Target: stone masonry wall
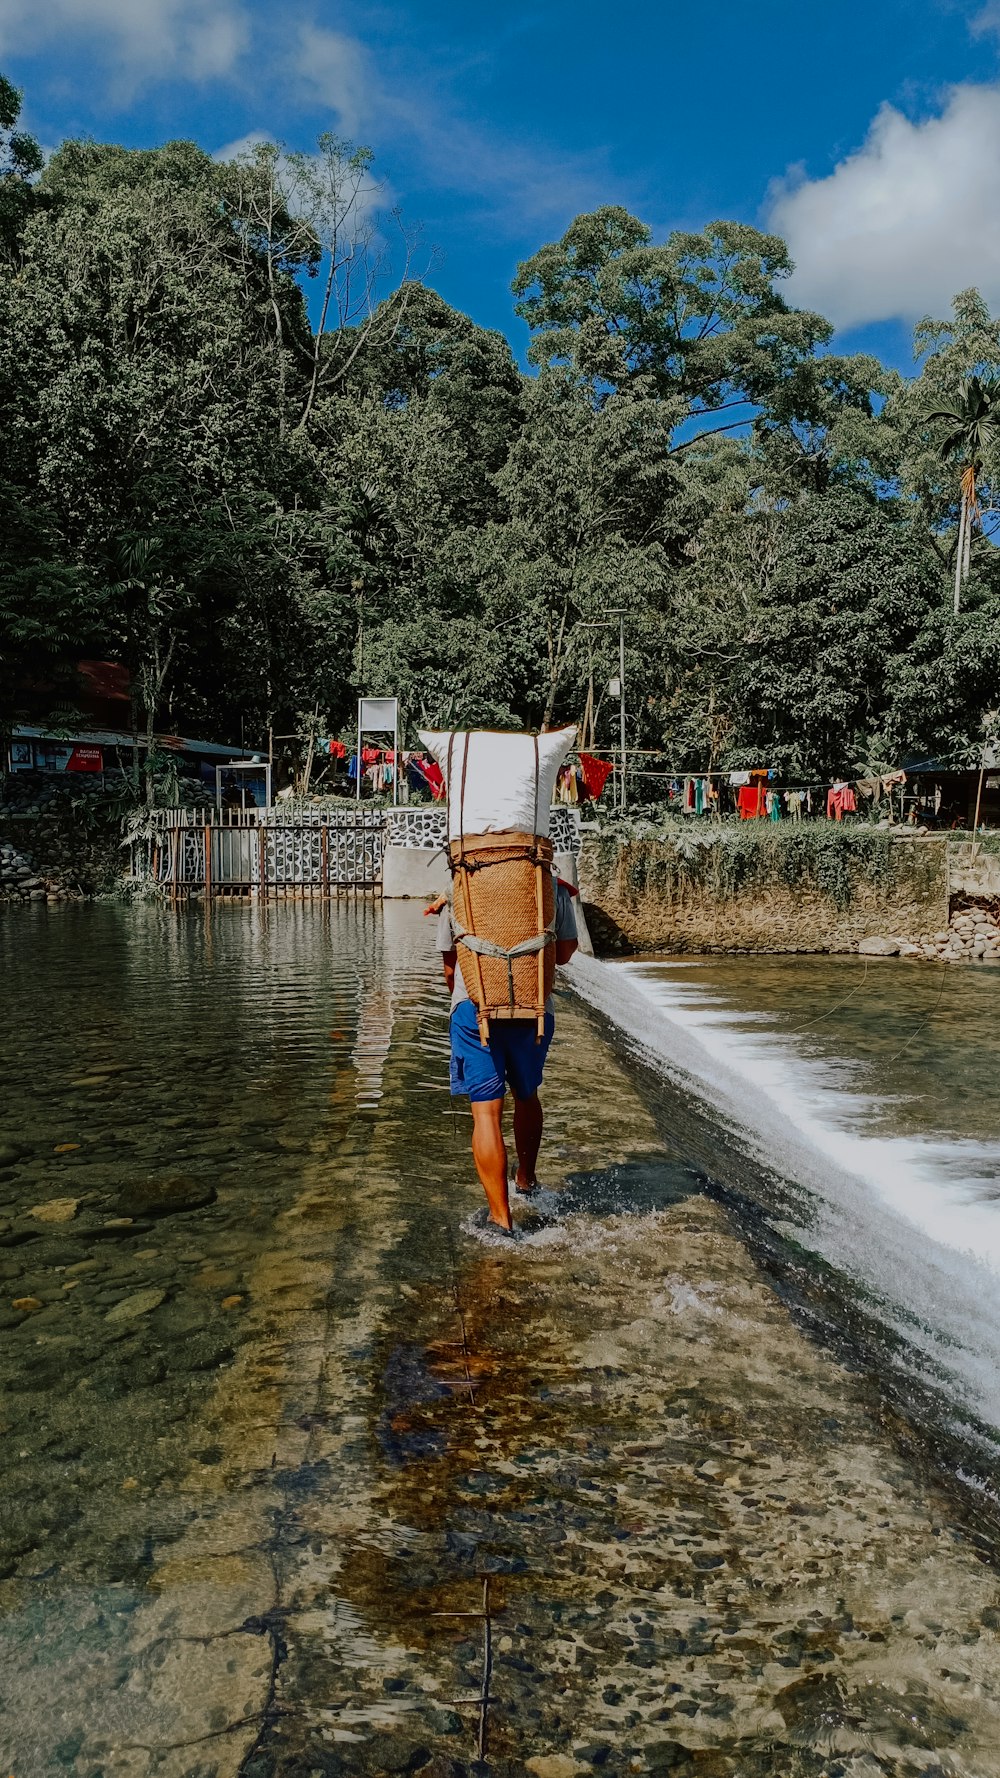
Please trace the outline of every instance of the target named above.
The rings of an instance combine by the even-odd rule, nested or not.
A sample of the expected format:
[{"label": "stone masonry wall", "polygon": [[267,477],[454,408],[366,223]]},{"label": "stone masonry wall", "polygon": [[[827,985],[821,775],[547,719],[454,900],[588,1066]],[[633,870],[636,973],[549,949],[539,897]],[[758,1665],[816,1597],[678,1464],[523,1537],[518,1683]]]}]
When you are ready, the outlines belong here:
[{"label": "stone masonry wall", "polygon": [[0,802],[0,897],[8,899],[57,900],[108,891],[123,873],[121,809],[96,787],[8,780],[5,799]]},{"label": "stone masonry wall", "polygon": [[747,872],[747,840],[740,841],[743,881],[735,886],[732,858],[726,859],[723,840],[693,853],[685,841],[585,833],[579,865],[581,893],[597,952],[655,948],[679,952],[849,952],[867,937],[888,936],[912,942],[949,924],[947,842],[942,838],[882,837],[879,842],[861,842],[850,829],[823,838],[823,855],[815,866],[771,836],[761,835],[761,856]]},{"label": "stone masonry wall", "polygon": [[1000,853],[986,849],[986,844],[981,840],[975,843],[971,841],[952,842],[948,849],[950,893],[954,896],[964,896],[1000,901]]}]

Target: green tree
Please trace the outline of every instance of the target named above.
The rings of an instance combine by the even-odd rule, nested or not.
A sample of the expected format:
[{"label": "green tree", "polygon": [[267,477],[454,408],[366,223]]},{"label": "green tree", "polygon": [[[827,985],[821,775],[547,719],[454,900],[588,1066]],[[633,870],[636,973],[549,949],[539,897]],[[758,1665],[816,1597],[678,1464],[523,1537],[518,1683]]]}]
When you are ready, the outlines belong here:
[{"label": "green tree", "polygon": [[506,509],[504,521],[485,528],[479,544],[485,628],[517,661],[524,681],[519,704],[523,717],[541,726],[582,715],[594,658],[600,682],[613,640],[602,628],[609,610],[626,610],[639,619],[665,605],[670,555],[679,545],[672,502],[678,474],[671,458],[669,421],[662,404],[634,387],[609,396],[596,413],[585,388],[564,371],[545,371],[527,390],[525,421],[497,481]]},{"label": "green tree", "polygon": [[662,244],[654,244],[650,228],[619,207],[609,206],[577,218],[560,241],[547,245],[520,266],[513,285],[517,311],[534,332],[529,354],[535,364],[566,365],[596,391],[621,388],[638,378],[656,394],[672,427],[674,450],[687,452],[709,432],[742,430],[830,337],[831,326],[818,315],[790,308],[775,286],[793,269],[784,242],[742,223],[716,222],[700,233],[676,231]]},{"label": "green tree", "polygon": [[[226,213],[224,171],[189,143],[146,152],[68,143],[51,160],[40,183],[47,202],[23,228],[20,275],[4,290],[5,326],[0,347],[0,384],[13,391],[9,438],[20,484],[54,518],[65,562],[86,573],[104,648],[129,665],[141,693],[144,723],[155,726],[164,710],[178,726],[201,701],[194,691],[218,632],[219,594],[230,595],[252,534],[273,566],[273,598],[285,598],[274,541],[285,496],[295,500],[296,464],[280,451],[266,265],[251,262]],[[224,659],[211,661],[218,700],[213,721],[230,726]],[[284,298],[293,313],[302,300],[293,289]]]},{"label": "green tree", "polygon": [[497,480],[519,431],[523,403],[522,379],[503,336],[480,329],[421,286],[412,286],[404,315],[391,332],[376,327],[353,362],[348,391],[321,399],[311,430],[311,446],[324,483],[314,522],[324,545],[326,579],[354,603],[356,644],[345,665],[358,690],[398,695],[414,721],[438,721],[469,698],[486,720],[510,720],[508,699],[475,638],[482,607],[476,539],[504,510]]},{"label": "green tree", "polygon": [[24,94],[4,76],[0,74],[0,255],[9,262],[16,258],[21,229],[36,199],[33,181],[44,165],[44,157],[37,141],[29,134],[17,128]]},{"label": "green tree", "polygon": [[957,545],[954,593],[954,614],[959,615],[962,584],[970,572],[972,530],[977,521],[981,524],[977,485],[982,475],[985,462],[993,455],[1000,432],[1000,377],[983,378],[973,376],[960,382],[957,393],[949,404],[929,410],[924,417],[929,426],[943,425],[948,429],[939,447],[942,460],[961,463],[960,486],[960,515]]},{"label": "green tree", "polygon": [[895,685],[900,663],[940,606],[937,569],[933,555],[892,511],[856,490],[839,490],[805,500],[792,511],[777,547],[775,565],[743,637],[731,679],[732,726],[730,755],[736,764],[768,763],[791,775],[818,780],[874,758],[896,759],[907,738],[899,722],[900,703]]}]

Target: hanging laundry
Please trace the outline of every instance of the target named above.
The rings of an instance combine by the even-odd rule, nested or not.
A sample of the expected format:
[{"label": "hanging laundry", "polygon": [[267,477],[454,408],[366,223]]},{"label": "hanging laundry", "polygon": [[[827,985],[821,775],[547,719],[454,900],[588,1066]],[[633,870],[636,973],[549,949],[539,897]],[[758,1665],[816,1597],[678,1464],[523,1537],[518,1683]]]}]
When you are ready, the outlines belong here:
[{"label": "hanging laundry", "polygon": [[330,757],[339,760],[345,759],[347,752],[345,744],[340,739],[330,739],[328,743],[328,752]]},{"label": "hanging laundry", "polygon": [[695,782],[695,814],[703,814],[706,805],[707,781],[703,778],[698,778]]},{"label": "hanging laundry", "polygon": [[435,801],[442,801],[446,794],[446,786],[440,766],[433,760],[429,760],[424,766],[424,771]]},{"label": "hanging laundry", "polygon": [[828,792],[826,809],[827,819],[842,820],[845,813],[852,813],[856,811],[856,800],[853,788],[843,780],[837,780]]},{"label": "hanging laundry", "polygon": [[357,754],[352,752],[348,761],[347,768],[347,772],[350,777],[356,779],[358,775],[358,767],[359,763]]},{"label": "hanging laundry", "polygon": [[789,817],[797,822],[802,820],[802,807],[805,800],[806,793],[800,790],[793,790],[785,793],[785,801]]},{"label": "hanging laundry", "polygon": [[737,808],[741,819],[746,819],[760,817],[765,813],[765,799],[766,793],[762,784],[753,785],[748,783],[739,788],[737,795]]},{"label": "hanging laundry", "polygon": [[741,787],[749,784],[751,775],[749,771],[731,771],[729,774],[729,784],[733,787]]},{"label": "hanging laundry", "polygon": [[768,818],[772,821],[779,821],[782,815],[780,791],[768,790],[765,794],[765,805]]},{"label": "hanging laundry", "polygon": [[575,769],[572,765],[567,764],[560,768],[557,778],[555,794],[555,800],[561,804],[575,807],[579,799],[577,777]]},{"label": "hanging laundry", "polygon": [[596,801],[601,795],[613,768],[610,762],[600,760],[582,751],[579,756],[580,765],[588,797]]}]

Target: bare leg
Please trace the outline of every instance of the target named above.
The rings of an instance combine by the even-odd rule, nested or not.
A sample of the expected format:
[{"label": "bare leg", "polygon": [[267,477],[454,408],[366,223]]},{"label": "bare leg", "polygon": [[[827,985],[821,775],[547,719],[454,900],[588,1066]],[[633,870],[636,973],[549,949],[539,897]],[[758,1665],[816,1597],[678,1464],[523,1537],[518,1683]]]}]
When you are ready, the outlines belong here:
[{"label": "bare leg", "polygon": [[502,1118],[504,1099],[470,1102],[473,1119],[472,1151],[476,1169],[487,1199],[491,1221],[509,1230],[512,1226],[507,1183],[507,1156],[502,1127]]},{"label": "bare leg", "polygon": [[526,1099],[515,1099],[513,1124],[518,1163],[516,1178],[517,1190],[528,1194],[536,1183],[536,1165],[543,1129],[543,1112],[537,1093]]}]

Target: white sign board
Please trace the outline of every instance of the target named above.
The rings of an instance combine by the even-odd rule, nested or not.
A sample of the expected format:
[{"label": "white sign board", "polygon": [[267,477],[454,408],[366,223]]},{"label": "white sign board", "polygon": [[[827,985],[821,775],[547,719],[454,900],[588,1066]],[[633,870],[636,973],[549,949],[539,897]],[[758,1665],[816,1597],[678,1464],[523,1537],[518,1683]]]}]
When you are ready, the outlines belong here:
[{"label": "white sign board", "polygon": [[394,698],[363,698],[359,699],[359,729],[366,733],[389,733],[395,735],[398,722],[398,700]]},{"label": "white sign board", "polygon": [[398,800],[399,764],[398,733],[398,700],[394,698],[381,698],[361,697],[358,701],[358,722],[356,760],[356,796],[359,801],[361,792],[363,738],[366,733],[391,734],[393,738],[393,804]]}]

